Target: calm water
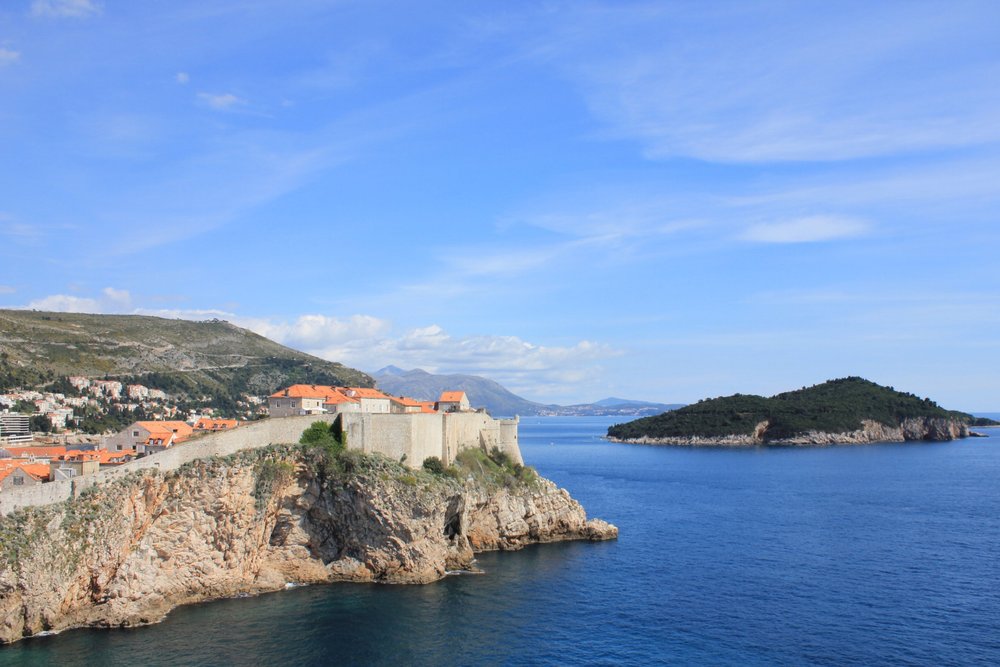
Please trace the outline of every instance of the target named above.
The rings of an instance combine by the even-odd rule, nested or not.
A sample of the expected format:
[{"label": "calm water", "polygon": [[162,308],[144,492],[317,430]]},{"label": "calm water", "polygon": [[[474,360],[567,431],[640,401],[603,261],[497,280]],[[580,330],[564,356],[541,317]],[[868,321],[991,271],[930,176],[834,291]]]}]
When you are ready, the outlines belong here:
[{"label": "calm water", "polygon": [[453,577],[429,586],[332,585],[302,588],[251,599],[227,600],[178,609],[161,625],[133,630],[73,631],[0,649],[0,664],[114,665],[457,664],[563,664],[850,665],[855,664],[1000,665],[1000,429],[987,429],[994,437],[942,444],[758,450],[715,450],[613,445],[598,438],[614,418],[530,418],[522,421],[521,440],[526,460],[569,491],[592,513],[618,524],[622,537],[615,543],[545,545],[510,554],[485,554],[478,559],[486,575]]}]

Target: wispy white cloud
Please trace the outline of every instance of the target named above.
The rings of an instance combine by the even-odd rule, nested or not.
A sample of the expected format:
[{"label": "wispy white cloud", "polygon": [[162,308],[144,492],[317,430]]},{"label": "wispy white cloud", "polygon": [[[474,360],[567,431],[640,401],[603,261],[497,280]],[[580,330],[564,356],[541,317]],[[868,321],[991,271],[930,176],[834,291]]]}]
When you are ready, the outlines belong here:
[{"label": "wispy white cloud", "polygon": [[98,14],[102,11],[102,5],[94,0],[33,0],[31,7],[31,13],[36,16],[82,18],[88,16]]},{"label": "wispy white cloud", "polygon": [[186,72],[178,72],[175,76],[175,81],[179,84],[184,85],[190,82],[190,75]]},{"label": "wispy white cloud", "polygon": [[32,225],[21,222],[15,222],[12,217],[0,213],[0,236],[4,236],[16,243],[28,245],[36,243],[42,238],[44,234],[41,228],[36,225]]},{"label": "wispy white cloud", "polygon": [[111,113],[94,112],[78,119],[76,125],[87,139],[85,143],[81,142],[77,149],[82,153],[104,157],[135,159],[145,159],[154,157],[167,136],[169,124],[155,114],[143,114],[127,112]]},{"label": "wispy white cloud", "polygon": [[142,307],[132,310],[129,314],[143,315],[170,319],[177,319],[197,321],[201,321],[215,319],[227,320],[235,323],[238,318],[235,314],[229,311],[220,309],[205,309],[153,308]]},{"label": "wispy white cloud", "polygon": [[17,291],[14,287],[7,285],[0,285],[0,294],[12,294]]},{"label": "wispy white cloud", "polygon": [[0,67],[6,66],[14,63],[20,60],[21,54],[20,52],[4,47],[0,47]]},{"label": "wispy white cloud", "polygon": [[132,300],[129,290],[116,289],[111,287],[107,287],[102,290],[103,300],[117,309],[125,309],[130,307]]},{"label": "wispy white cloud", "polygon": [[225,93],[217,94],[213,93],[199,92],[198,97],[199,101],[204,105],[216,110],[227,110],[246,105],[246,100],[231,93]]},{"label": "wispy white cloud", "polygon": [[26,307],[30,309],[46,311],[80,313],[121,313],[130,311],[132,301],[130,293],[126,290],[122,290],[106,286],[102,291],[100,296],[96,298],[62,294],[51,295],[31,301]]},{"label": "wispy white cloud", "polygon": [[863,220],[833,216],[811,216],[790,220],[754,224],[747,229],[739,236],[742,240],[765,243],[809,243],[857,238],[866,235],[870,229],[870,225]]},{"label": "wispy white cloud", "polygon": [[699,5],[689,4],[651,5],[630,3],[612,6],[592,6],[571,14],[548,33],[528,27],[537,40],[524,48],[531,58],[555,65],[578,84],[594,115],[605,124],[605,137],[638,140],[647,158],[686,156],[721,162],[827,161],[969,146],[1000,139],[1000,91],[980,84],[997,76],[996,63],[975,57],[976,48],[995,39],[986,26],[998,19],[995,7],[988,4],[944,17],[931,5],[855,5],[824,10],[814,5]]},{"label": "wispy white cloud", "polygon": [[[347,317],[335,317],[318,314],[301,315],[293,320],[246,317],[225,310],[203,309],[157,309],[139,308],[130,312],[161,317],[200,320],[217,318],[226,320],[290,347],[326,359],[369,371],[391,364],[409,368],[420,367],[430,372],[482,374],[515,390],[539,397],[577,395],[577,385],[599,383],[601,375],[600,361],[622,354],[611,346],[588,340],[581,340],[571,345],[542,345],[529,342],[516,336],[482,335],[456,337],[434,324],[397,333],[389,320],[369,315],[359,314]],[[34,308],[80,312],[108,312],[111,299],[97,300],[58,295],[28,305]],[[592,387],[599,392],[599,384]]]},{"label": "wispy white cloud", "polygon": [[41,298],[30,302],[27,307],[30,309],[46,311],[80,313],[98,313],[102,312],[99,302],[95,299],[62,294],[58,294]]},{"label": "wispy white cloud", "polygon": [[316,314],[302,315],[292,322],[277,321],[262,319],[235,318],[240,324],[266,337],[329,359],[340,360],[336,358],[341,350],[362,347],[367,344],[372,344],[377,337],[385,335],[391,329],[391,322],[368,315],[356,315],[345,318],[338,318]]},{"label": "wispy white cloud", "polygon": [[572,393],[571,384],[595,379],[598,375],[597,362],[620,353],[609,346],[586,340],[567,346],[538,345],[514,336],[485,335],[454,337],[437,324],[415,328],[394,335],[391,323],[383,319],[366,315],[357,315],[346,318],[334,318],[321,315],[304,315],[291,322],[235,317],[234,322],[281,343],[323,358],[370,370],[392,364],[404,367],[420,367],[430,372],[482,374],[509,386],[536,395]]}]

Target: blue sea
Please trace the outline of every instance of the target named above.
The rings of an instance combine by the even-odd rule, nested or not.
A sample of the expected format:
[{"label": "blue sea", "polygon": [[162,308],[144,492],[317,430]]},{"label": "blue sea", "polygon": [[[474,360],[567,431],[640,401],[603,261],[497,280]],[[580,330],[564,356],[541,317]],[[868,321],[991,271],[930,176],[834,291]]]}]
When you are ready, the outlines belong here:
[{"label": "blue sea", "polygon": [[427,586],[334,585],[305,587],[252,598],[227,600],[178,608],[161,625],[129,630],[76,630],[0,648],[1,665],[644,665],[1000,665],[1000,429],[980,429],[993,437],[947,443],[816,448],[700,449],[611,444],[600,438],[614,418],[530,418],[522,420],[521,444],[527,462],[572,493],[590,512],[620,526],[619,541],[541,545],[518,552],[480,555],[481,575],[454,576]]}]

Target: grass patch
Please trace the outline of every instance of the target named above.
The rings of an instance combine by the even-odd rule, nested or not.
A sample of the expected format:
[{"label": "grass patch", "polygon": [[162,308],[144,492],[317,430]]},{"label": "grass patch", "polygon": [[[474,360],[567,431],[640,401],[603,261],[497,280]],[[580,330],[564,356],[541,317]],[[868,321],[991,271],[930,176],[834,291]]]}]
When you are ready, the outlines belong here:
[{"label": "grass patch", "polygon": [[479,449],[467,449],[457,453],[455,465],[445,469],[444,474],[459,479],[464,479],[470,477],[479,482],[492,486],[500,486],[511,487],[522,485],[535,485],[540,479],[536,471],[529,466],[525,466],[516,462],[505,452],[497,448],[493,448],[489,454]]}]

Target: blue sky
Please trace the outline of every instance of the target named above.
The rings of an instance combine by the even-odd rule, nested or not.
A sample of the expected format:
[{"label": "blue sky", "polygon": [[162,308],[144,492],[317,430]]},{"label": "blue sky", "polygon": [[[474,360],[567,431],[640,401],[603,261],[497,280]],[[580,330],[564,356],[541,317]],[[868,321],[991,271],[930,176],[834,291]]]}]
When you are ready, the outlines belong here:
[{"label": "blue sky", "polygon": [[534,3],[436,2],[7,0],[0,13],[0,306],[231,320],[293,347],[372,372],[385,364],[488,375],[531,399],[565,403],[620,396],[679,403],[736,392],[768,394],[855,374],[968,410],[1000,410],[1000,39],[1000,4],[993,2],[544,2]]}]

